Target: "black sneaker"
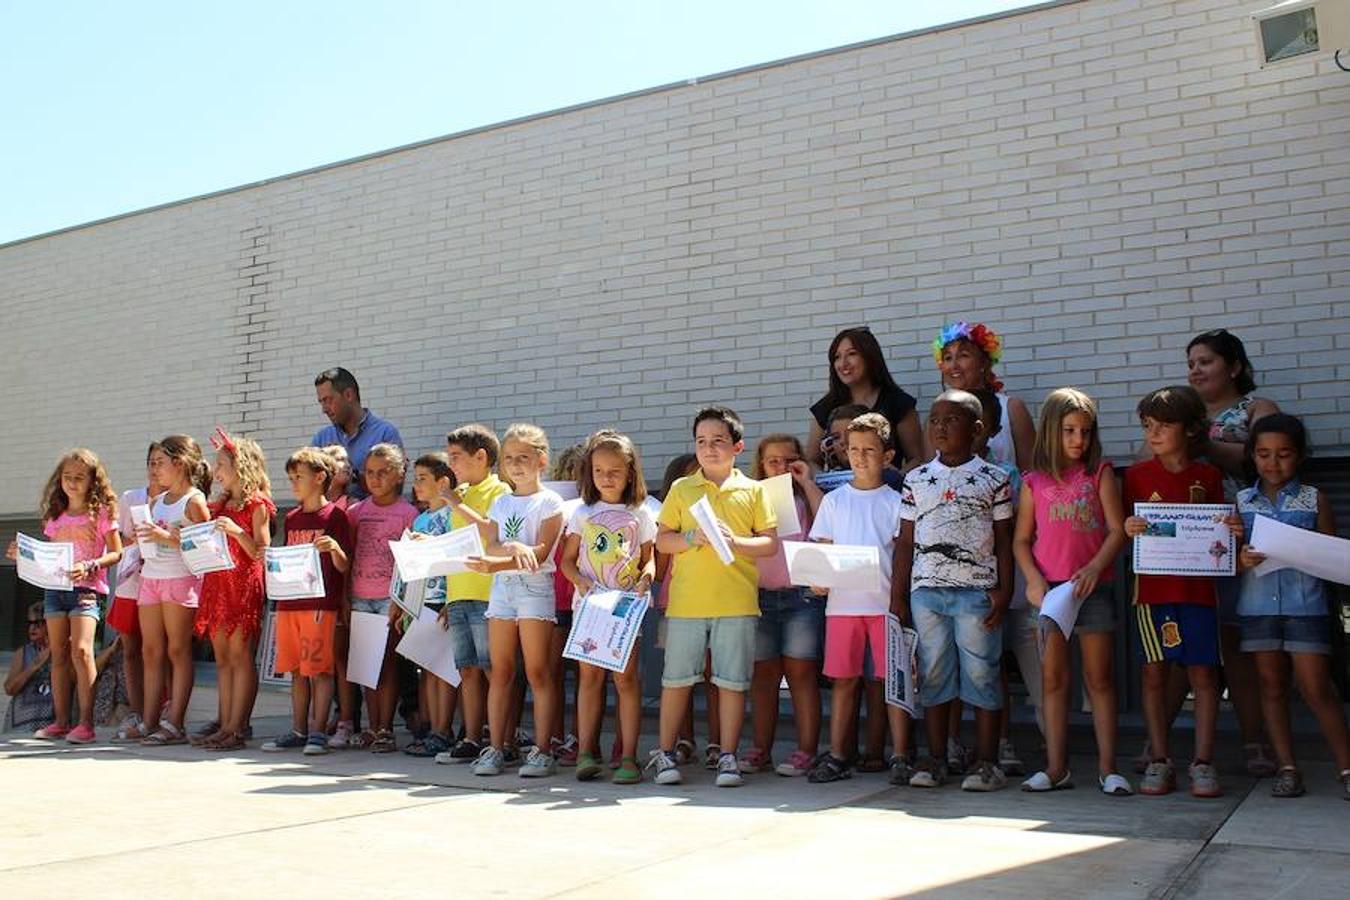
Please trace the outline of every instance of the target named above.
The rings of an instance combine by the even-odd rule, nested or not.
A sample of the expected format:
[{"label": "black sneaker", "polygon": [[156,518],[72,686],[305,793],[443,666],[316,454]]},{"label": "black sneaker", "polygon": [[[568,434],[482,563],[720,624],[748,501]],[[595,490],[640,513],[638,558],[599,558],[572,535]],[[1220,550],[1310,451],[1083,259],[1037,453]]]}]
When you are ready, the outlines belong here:
[{"label": "black sneaker", "polygon": [[450,751],[438,753],[435,757],[435,762],[439,764],[468,764],[477,759],[482,747],[476,742],[461,738]]},{"label": "black sneaker", "polygon": [[517,767],[521,765],[522,759],[518,745],[507,743],[503,749],[503,762],[506,767]]}]

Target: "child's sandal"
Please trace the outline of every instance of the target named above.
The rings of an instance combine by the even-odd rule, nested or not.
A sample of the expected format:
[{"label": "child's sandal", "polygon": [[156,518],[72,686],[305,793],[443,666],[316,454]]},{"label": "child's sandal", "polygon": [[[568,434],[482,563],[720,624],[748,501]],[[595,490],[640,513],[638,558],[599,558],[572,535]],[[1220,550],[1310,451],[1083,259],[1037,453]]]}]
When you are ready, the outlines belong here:
[{"label": "child's sandal", "polygon": [[1271,796],[1278,798],[1290,798],[1302,796],[1306,791],[1301,774],[1294,766],[1286,766],[1278,769],[1271,790]]},{"label": "child's sandal", "polygon": [[219,739],[215,741],[205,748],[217,752],[224,752],[241,750],[246,748],[246,742],[240,733],[234,732],[226,732],[221,735]]},{"label": "child's sandal", "polygon": [[862,773],[873,774],[887,771],[888,767],[885,759],[880,756],[872,755],[864,755],[856,770]]},{"label": "child's sandal", "polygon": [[160,723],[158,730],[141,740],[141,746],[165,746],[187,744],[187,739],[182,730],[166,721]]},{"label": "child's sandal", "polygon": [[619,767],[614,773],[611,783],[622,785],[638,784],[641,780],[641,771],[634,757],[623,756]]}]

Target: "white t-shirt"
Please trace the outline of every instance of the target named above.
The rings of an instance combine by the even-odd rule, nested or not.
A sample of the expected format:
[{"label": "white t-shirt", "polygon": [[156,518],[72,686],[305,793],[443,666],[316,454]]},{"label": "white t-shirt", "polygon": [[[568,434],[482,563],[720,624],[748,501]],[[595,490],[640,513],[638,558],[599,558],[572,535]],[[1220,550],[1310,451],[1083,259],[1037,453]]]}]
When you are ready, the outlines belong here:
[{"label": "white t-shirt", "polygon": [[[142,577],[152,579],[172,579],[192,576],[178,548],[157,543],[155,555],[143,561]],[[172,504],[166,502],[167,492],[156,496],[151,504],[151,518],[158,525],[165,528],[177,527],[181,528],[191,524],[186,514],[186,508],[193,497],[204,496],[195,488],[191,488]]]},{"label": "white t-shirt", "polygon": [[148,490],[143,487],[122,492],[119,502],[119,530],[122,535],[124,550],[123,559],[117,570],[117,581],[114,596],[134,600],[138,597],[141,574],[142,562],[139,548],[136,541],[135,526],[131,518],[130,507],[148,504]]},{"label": "white t-shirt", "polygon": [[[564,501],[555,491],[543,489],[526,497],[506,493],[494,500],[487,514],[497,525],[497,535],[500,542],[517,542],[530,546],[538,545],[541,526],[548,519],[562,515]],[[554,547],[549,547],[544,555],[539,558],[540,567],[535,574],[540,575],[550,574],[555,571]]]},{"label": "white t-shirt", "polygon": [[581,573],[601,587],[612,589],[623,589],[632,586],[640,576],[642,545],[656,540],[657,528],[656,519],[646,504],[632,507],[600,501],[595,504],[578,506],[572,513],[567,524],[566,533],[580,535],[581,541],[577,564]]},{"label": "white t-shirt", "polygon": [[908,472],[901,493],[903,518],[914,522],[914,551],[911,583],[913,587],[990,589],[997,585],[998,579],[992,523],[1013,518],[1010,478],[998,465],[976,457],[953,469],[935,459]]},{"label": "white t-shirt", "polygon": [[899,532],[901,517],[901,495],[885,484],[873,489],[861,490],[850,484],[842,485],[824,496],[811,528],[809,537],[814,540],[822,539],[841,545],[875,546],[879,550],[882,585],[881,591],[831,589],[829,593],[825,615],[873,616],[885,614],[889,610],[894,541]]}]

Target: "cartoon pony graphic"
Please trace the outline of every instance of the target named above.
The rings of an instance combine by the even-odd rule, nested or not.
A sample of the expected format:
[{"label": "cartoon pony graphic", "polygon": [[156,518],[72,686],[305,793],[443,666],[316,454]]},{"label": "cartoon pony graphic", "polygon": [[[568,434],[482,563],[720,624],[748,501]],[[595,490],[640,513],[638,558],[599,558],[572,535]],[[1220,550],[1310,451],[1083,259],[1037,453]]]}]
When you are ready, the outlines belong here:
[{"label": "cartoon pony graphic", "polygon": [[582,529],[582,569],[598,584],[610,587],[629,587],[637,581],[640,560],[637,550],[637,520],[631,512],[625,510],[605,509],[593,513]]}]

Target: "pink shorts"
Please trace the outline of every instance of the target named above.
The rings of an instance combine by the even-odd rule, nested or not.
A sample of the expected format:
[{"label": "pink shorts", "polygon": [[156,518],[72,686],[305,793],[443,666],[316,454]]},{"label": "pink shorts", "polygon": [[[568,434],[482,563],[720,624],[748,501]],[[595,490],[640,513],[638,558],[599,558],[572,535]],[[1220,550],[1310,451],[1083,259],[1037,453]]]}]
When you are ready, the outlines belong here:
[{"label": "pink shorts", "polygon": [[823,675],[833,678],[854,678],[864,676],[865,658],[870,650],[872,665],[869,676],[876,679],[884,678],[886,669],[886,620],[884,615],[864,616],[826,616]]},{"label": "pink shorts", "polygon": [[179,577],[159,579],[142,576],[137,602],[138,607],[150,606],[169,603],[188,608],[198,608],[202,579],[197,576],[188,575]]}]

